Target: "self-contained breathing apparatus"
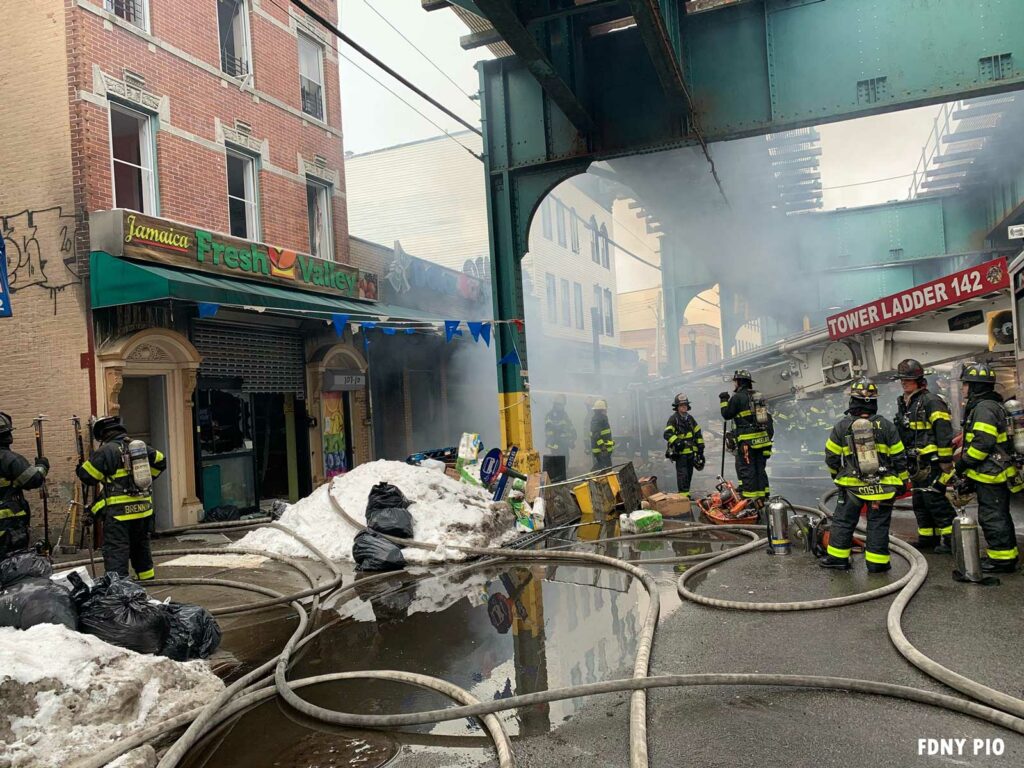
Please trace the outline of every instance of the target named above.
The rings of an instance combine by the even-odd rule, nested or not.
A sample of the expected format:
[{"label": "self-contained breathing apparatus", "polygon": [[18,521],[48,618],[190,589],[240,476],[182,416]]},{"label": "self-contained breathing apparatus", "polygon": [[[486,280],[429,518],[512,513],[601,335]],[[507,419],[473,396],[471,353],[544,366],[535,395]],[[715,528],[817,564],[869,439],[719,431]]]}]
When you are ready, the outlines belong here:
[{"label": "self-contained breathing apparatus", "polygon": [[148,447],[144,441],[136,439],[130,441],[126,448],[122,445],[122,458],[129,481],[128,486],[129,495],[138,496],[149,496],[153,483],[152,472],[148,454]]}]

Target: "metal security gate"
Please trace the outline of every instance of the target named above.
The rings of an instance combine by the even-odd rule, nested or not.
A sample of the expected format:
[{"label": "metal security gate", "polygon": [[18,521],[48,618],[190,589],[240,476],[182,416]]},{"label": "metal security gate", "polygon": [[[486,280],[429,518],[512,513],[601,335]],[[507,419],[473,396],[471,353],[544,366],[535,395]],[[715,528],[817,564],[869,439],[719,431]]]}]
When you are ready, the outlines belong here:
[{"label": "metal security gate", "polygon": [[192,341],[203,359],[199,371],[201,377],[242,380],[241,391],[247,393],[293,393],[303,398],[305,391],[305,357],[302,337],[297,331],[267,327],[255,327],[234,324],[198,322],[193,326]]}]

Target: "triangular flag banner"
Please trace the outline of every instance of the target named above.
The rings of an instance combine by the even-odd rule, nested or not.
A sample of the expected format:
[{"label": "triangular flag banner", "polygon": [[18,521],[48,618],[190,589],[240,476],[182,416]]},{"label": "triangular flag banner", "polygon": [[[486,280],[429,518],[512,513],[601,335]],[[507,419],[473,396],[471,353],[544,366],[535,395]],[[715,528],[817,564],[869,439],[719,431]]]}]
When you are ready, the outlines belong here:
[{"label": "triangular flag banner", "polygon": [[403,331],[407,335],[411,335],[415,333],[415,329],[411,328],[408,328]]},{"label": "triangular flag banner", "polygon": [[455,320],[444,320],[446,342],[450,342],[454,336],[463,336],[462,332],[458,327],[461,321]]},{"label": "triangular flag banner", "polygon": [[365,331],[366,330],[375,328],[378,324],[374,321],[365,321],[360,324],[362,329]]},{"label": "triangular flag banner", "polygon": [[467,325],[471,333],[473,340],[478,343],[482,337],[488,347],[490,340],[490,324],[482,321],[467,321]]},{"label": "triangular flag banner", "polygon": [[198,302],[198,312],[200,318],[206,318],[213,317],[217,314],[220,305],[216,303]]},{"label": "triangular flag banner", "polygon": [[381,329],[383,334],[387,335],[392,336],[396,335],[397,329],[393,327],[386,327]]},{"label": "triangular flag banner", "polygon": [[498,365],[510,365],[521,366],[521,361],[517,350],[513,349],[498,361]]},{"label": "triangular flag banner", "polygon": [[351,315],[345,314],[335,313],[330,317],[337,336],[342,337]]},{"label": "triangular flag banner", "polygon": [[521,319],[512,319],[511,323],[512,322],[521,333],[524,329],[524,321]]}]

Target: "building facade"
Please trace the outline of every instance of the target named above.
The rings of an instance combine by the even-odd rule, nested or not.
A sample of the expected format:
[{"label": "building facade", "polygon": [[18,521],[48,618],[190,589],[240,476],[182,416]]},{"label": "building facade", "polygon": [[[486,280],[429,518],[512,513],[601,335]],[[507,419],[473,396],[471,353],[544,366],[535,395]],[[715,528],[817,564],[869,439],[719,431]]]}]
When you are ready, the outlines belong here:
[{"label": "building facade", "polygon": [[[120,413],[132,433],[149,440],[168,453],[172,472],[157,488],[157,527],[192,523],[217,505],[254,509],[266,498],[294,498],[330,474],[335,465],[367,460],[371,450],[362,353],[327,323],[334,312],[354,317],[373,306],[376,265],[349,263],[337,56],[324,30],[292,7],[264,0],[38,0],[9,18],[5,55],[0,63],[0,99],[6,112],[0,130],[0,204],[14,316],[1,320],[6,342],[0,369],[6,382],[0,404],[21,426],[15,448],[31,454],[26,424],[36,412],[49,414],[47,446],[54,489],[69,494],[76,457],[69,416]],[[325,392],[347,386],[342,451],[335,436],[325,439]],[[338,18],[334,0],[311,0],[310,5],[328,19]]]}]

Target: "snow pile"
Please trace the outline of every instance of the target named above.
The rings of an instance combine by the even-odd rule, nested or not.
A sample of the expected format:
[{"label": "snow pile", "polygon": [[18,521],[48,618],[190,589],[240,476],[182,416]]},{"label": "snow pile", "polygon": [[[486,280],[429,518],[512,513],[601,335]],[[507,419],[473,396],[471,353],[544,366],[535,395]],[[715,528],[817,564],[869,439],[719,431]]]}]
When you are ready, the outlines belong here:
[{"label": "snow pile", "polygon": [[61,625],[41,624],[24,631],[0,627],[0,763],[1,768],[43,768],[64,766],[76,759],[96,753],[126,735],[204,704],[223,689],[223,684],[202,661],[179,663],[164,657],[143,655],[109,644],[93,636],[75,632]]},{"label": "snow pile", "polygon": [[[345,521],[331,503],[328,493],[332,493],[349,516],[360,523],[365,523],[365,513],[369,492],[376,483],[386,482],[396,485],[412,503],[409,508],[414,523],[414,537],[417,541],[449,546],[494,547],[515,538],[514,517],[506,505],[493,505],[490,494],[485,490],[456,481],[439,471],[393,461],[382,460],[361,465],[320,488],[287,509],[278,522],[308,539],[332,559],[352,561],[352,543],[358,531]],[[291,557],[312,557],[308,550],[286,533],[267,527],[249,533],[234,545],[241,548],[264,550]],[[407,548],[403,552],[407,562],[429,562],[445,559],[441,552]],[[447,551],[448,559],[459,557],[458,553]]]}]

